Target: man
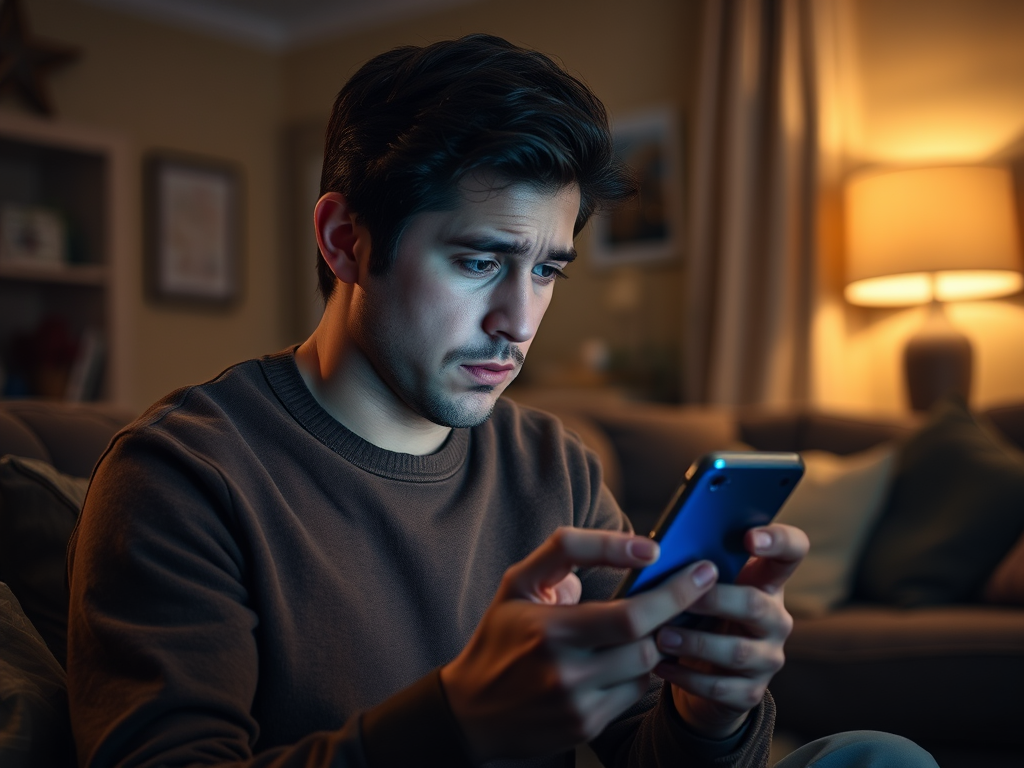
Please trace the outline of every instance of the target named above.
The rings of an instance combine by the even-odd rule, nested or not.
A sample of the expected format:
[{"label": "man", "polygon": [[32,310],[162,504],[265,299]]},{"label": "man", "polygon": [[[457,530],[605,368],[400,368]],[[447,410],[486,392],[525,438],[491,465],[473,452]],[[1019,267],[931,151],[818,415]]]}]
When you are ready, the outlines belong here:
[{"label": "man", "polygon": [[[196,765],[359,766],[563,765],[575,744],[589,739],[607,765],[765,765],[774,714],[766,683],[779,667],[791,621],[782,604],[781,587],[807,549],[805,535],[776,525],[747,534],[752,559],[737,586],[717,585],[713,565],[698,562],[651,592],[629,600],[607,601],[623,569],[653,562],[658,548],[630,529],[604,485],[595,456],[551,418],[497,399],[522,365],[558,280],[574,257],[573,238],[597,206],[615,203],[631,193],[629,178],[612,158],[604,108],[588,90],[545,57],[484,35],[424,47],[396,49],[367,63],[340,92],[328,130],[321,198],[314,213],[325,314],[315,333],[298,348],[232,367],[211,382],[172,393],[116,438],[101,461],[70,550],[69,696],[81,765]],[[728,634],[660,628],[685,608],[728,622]]]}]

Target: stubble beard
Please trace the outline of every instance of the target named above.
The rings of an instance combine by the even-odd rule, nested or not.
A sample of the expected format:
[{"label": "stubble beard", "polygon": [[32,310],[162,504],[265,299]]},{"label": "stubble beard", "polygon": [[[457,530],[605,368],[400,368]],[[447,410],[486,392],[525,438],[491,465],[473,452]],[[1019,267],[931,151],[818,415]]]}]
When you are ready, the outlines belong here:
[{"label": "stubble beard", "polygon": [[[487,397],[499,387],[489,385],[479,385],[460,395],[452,395],[441,391],[436,387],[427,386],[416,404],[409,403],[420,415],[437,424],[452,428],[463,428],[474,427],[487,421],[493,412],[498,395]],[[521,369],[525,356],[518,346],[502,339],[492,339],[489,343],[478,346],[466,346],[450,351],[442,360],[437,381],[442,380],[444,372],[465,362],[487,360],[513,361],[517,366],[510,376],[511,381]]]},{"label": "stubble beard", "polygon": [[465,362],[488,360],[514,361],[516,367],[509,380],[519,373],[526,356],[517,345],[502,339],[495,338],[484,344],[457,348],[447,353],[433,376],[412,374],[404,377],[399,373],[408,370],[404,353],[391,334],[386,331],[377,335],[372,347],[378,351],[371,361],[379,375],[392,390],[412,411],[432,423],[451,428],[465,428],[477,426],[487,421],[493,412],[498,395],[490,396],[498,387],[490,385],[478,385],[456,395],[444,390],[442,382],[446,379],[445,373]]}]

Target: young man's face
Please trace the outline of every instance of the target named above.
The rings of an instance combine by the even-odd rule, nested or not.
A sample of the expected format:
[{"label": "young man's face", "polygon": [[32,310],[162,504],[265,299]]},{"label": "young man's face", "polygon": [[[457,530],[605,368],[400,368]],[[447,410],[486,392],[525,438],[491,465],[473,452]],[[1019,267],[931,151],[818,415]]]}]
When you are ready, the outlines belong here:
[{"label": "young man's face", "polygon": [[553,192],[541,192],[526,184],[499,186],[489,179],[471,178],[461,184],[462,200],[454,210],[414,215],[399,241],[396,260],[385,275],[364,277],[352,316],[352,334],[382,380],[411,411],[435,423],[453,427],[472,426],[488,418],[499,395],[517,375],[552,296],[554,284],[562,269],[574,258],[573,231],[580,204],[580,192],[575,185]]}]

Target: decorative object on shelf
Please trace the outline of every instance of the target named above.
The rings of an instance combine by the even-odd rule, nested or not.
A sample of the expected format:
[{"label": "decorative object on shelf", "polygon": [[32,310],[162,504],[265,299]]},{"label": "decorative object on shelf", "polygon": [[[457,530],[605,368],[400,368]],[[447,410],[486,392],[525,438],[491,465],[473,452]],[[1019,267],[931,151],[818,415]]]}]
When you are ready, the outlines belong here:
[{"label": "decorative object on shelf", "polygon": [[0,94],[13,90],[17,92],[22,101],[38,113],[49,116],[54,112],[44,78],[52,71],[75,61],[80,57],[80,49],[70,46],[31,38],[20,0],[1,0],[0,5]]},{"label": "decorative object on shelf", "polygon": [[105,346],[102,334],[97,328],[87,327],[82,333],[76,345],[76,353],[69,372],[64,395],[65,400],[75,402],[91,401],[97,399],[101,388],[105,350]]},{"label": "decorative object on shelf", "polygon": [[22,397],[27,396],[51,399],[63,399],[66,393],[70,374],[79,351],[79,342],[68,318],[60,314],[48,314],[41,319],[33,330],[15,335],[10,341],[10,368],[3,393],[3,397]]},{"label": "decorative object on shelf", "polygon": [[0,205],[0,263],[7,263],[59,267],[67,262],[67,240],[64,219],[53,210],[44,207],[13,205]]},{"label": "decorative object on shelf", "polygon": [[150,154],[145,160],[147,291],[153,300],[223,306],[232,303],[240,294],[241,248],[241,177],[237,167],[222,161],[159,152]]},{"label": "decorative object on shelf", "polygon": [[952,325],[942,307],[945,302],[992,298],[1012,294],[1024,287],[1011,175],[1005,167],[943,167],[857,174],[846,185],[847,246],[845,299],[856,305],[892,307],[931,304],[924,326],[906,343],[904,363],[911,404],[915,410],[927,410],[935,400],[954,393],[967,401],[970,390],[972,355],[970,340]]},{"label": "decorative object on shelf", "polygon": [[638,263],[663,263],[672,259],[678,251],[677,244],[681,242],[679,219],[679,156],[676,123],[670,108],[659,108],[614,121],[612,126],[615,154],[633,169],[639,181],[640,192],[637,198],[608,213],[595,215],[591,220],[593,264],[599,268]]}]

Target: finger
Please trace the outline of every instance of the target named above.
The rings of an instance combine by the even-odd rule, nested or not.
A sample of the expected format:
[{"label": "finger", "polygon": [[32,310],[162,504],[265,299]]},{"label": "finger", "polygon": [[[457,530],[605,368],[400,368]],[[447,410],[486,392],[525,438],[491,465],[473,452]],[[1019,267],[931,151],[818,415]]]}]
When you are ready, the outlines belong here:
[{"label": "finger", "polygon": [[785,639],[792,628],[792,618],[783,606],[780,600],[755,587],[723,584],[717,584],[715,588],[706,593],[689,608],[690,613],[714,617],[739,623],[755,637],[767,638],[771,637]]},{"label": "finger", "polygon": [[573,730],[576,742],[590,741],[598,736],[610,722],[642,698],[650,686],[650,675],[644,674],[639,677],[631,679],[603,689],[590,689],[580,697],[577,712],[579,717]]},{"label": "finger", "polygon": [[803,531],[795,527],[781,524],[773,524],[768,526],[752,529],[746,533],[744,542],[747,549],[754,557],[745,565],[735,583],[753,585],[772,593],[777,592],[797,568],[809,550],[809,539]]},{"label": "finger", "polygon": [[586,679],[584,684],[601,689],[611,688],[650,674],[655,667],[665,659],[657,646],[653,637],[647,636],[631,643],[607,648],[590,655],[586,659],[580,666],[581,671],[585,673]]},{"label": "finger", "polygon": [[564,612],[552,620],[561,640],[576,647],[599,648],[623,645],[651,634],[658,628],[686,610],[714,585],[718,571],[710,561],[699,561],[684,569],[655,588],[637,595],[619,600],[586,602],[579,605],[571,612]]},{"label": "finger", "polygon": [[522,598],[531,599],[555,586],[578,566],[607,566],[619,568],[643,567],[655,561],[659,553],[658,545],[648,538],[620,532],[560,527],[544,543],[523,560],[509,568],[503,581],[502,597],[506,599]]},{"label": "finger", "polygon": [[595,717],[600,725],[597,731],[588,734],[588,741],[599,735],[606,725],[640,700],[647,692],[650,686],[650,674],[644,674],[638,677],[601,690],[601,696],[593,711]]},{"label": "finger", "polygon": [[706,662],[723,669],[749,677],[757,675],[773,675],[783,666],[784,658],[781,644],[766,642],[758,639],[668,627],[663,627],[657,634],[657,647],[667,655]]},{"label": "finger", "polygon": [[663,662],[654,671],[658,676],[692,694],[733,710],[737,713],[746,712],[759,704],[767,687],[768,679],[760,676],[753,678],[729,675],[723,675],[695,669],[669,662]]}]

